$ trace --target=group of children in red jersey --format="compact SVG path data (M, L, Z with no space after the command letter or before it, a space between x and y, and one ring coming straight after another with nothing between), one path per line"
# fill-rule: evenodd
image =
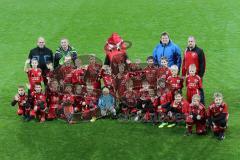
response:
M94 55L89 56L89 64L85 66L82 65L80 60L78 59L72 64L71 56L66 55L64 59L64 64L54 70L52 63L47 63L48 72L44 78L41 71L38 67L38 61L35 59L27 60L24 69L28 76L29 84L27 85L29 93L25 93L24 86L18 86L18 92L12 102L13 107L18 102L18 109L17 114L23 116L24 120L28 121L35 118L41 122L60 118L65 120L70 124L76 123L75 115L80 115L80 119L94 121L98 118L103 118L109 116L123 120L128 120L148 122L159 124L158 128L168 127L172 127L181 122L185 122L187 130L185 135L191 135L193 126L196 125L196 133L200 135L205 134L208 126L220 140L224 139L224 131L227 126L228 112L226 103L223 102L223 97L221 93L215 93L213 103L206 109L201 102L199 91L202 87L202 80L196 73L196 67L193 63L189 68L189 74L183 78L179 76L179 68L175 65L168 67L168 61L166 57L161 57L161 67L156 67L152 56L147 58L147 67L141 68L139 59L134 63L124 63L118 64L118 70L117 74L112 74L112 68L108 65L98 64ZM181 91L185 80L187 95L187 101L183 97ZM45 78L46 82L44 89L41 83Z

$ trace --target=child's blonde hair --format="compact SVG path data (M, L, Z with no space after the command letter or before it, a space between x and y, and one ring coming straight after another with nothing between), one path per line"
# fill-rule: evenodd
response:
M213 96L214 100L216 98L223 98L223 97L222 93L218 92L215 92Z
M196 94L194 96L193 94L192 100L196 100L200 101L201 97L200 99L200 95Z
M178 71L178 66L176 65L172 65L170 68L170 70L173 70Z
M108 88L106 87L104 88L103 88L102 92L110 93L108 92L110 92Z
M189 70L196 70L196 65L194 64L192 64L189 66Z

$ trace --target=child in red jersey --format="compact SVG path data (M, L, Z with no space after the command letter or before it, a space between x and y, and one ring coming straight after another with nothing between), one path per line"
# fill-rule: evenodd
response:
M170 75L171 77L171 71L168 66L168 61L167 57L161 57L161 61L159 62L161 62L161 66L158 68L157 73L157 79L163 79L167 80Z
M65 84L65 88L64 92L65 90L62 100L62 104L61 104L63 108L64 115L66 119L69 124L73 124L77 122L73 121L74 107L73 108L74 100L74 95L72 93L72 85L70 84Z
M164 78L158 80L157 93L158 99L158 106L156 110L159 118L160 118L161 124L157 127L162 128L167 125L168 125L168 114L167 116L170 106L170 105L173 99L171 91L166 83Z
M40 68L38 68L38 60L34 58L32 59L31 60L31 67L28 66L30 62L29 58L28 60L26 60L24 68L24 71L27 73L30 86L30 92L33 92L34 91L34 87L36 83L42 83L43 81L42 72Z
M143 115L143 121L148 122L146 121L152 120L152 118L154 114L154 107L152 102L150 93L152 89L151 89L149 84L147 80L144 80L142 86L142 87L139 92L140 92L137 104L136 106L138 110L138 115L135 119L135 121L138 121L139 117L139 115Z
M126 84L130 78L129 78L128 74L125 69L125 64L122 64L118 66L119 72L115 78L116 88L116 93L117 91L116 96L119 100L127 89Z
M42 91L42 87L40 83L36 83L34 89L34 90L31 94L32 99L33 103L33 107L31 111L30 110L30 115L31 117L35 117L37 119L41 121L39 122L44 122L46 118L47 107L46 98L45 94Z
M72 84L75 85L75 84L82 85L86 85L84 78L86 73L86 68L81 65L81 61L78 59L76 59L75 62L75 64L77 68L72 71Z
M195 64L191 64L189 67L189 75L186 76L186 80L187 94L187 99L189 103L192 101L192 96L196 94L199 94L200 96L200 90L202 87L202 81L200 77L196 74L196 68Z
M170 87L173 97L176 91L181 91L183 87L183 80L178 74L178 67L177 65L173 65L169 68L171 69L171 74L172 74L169 78L168 76L167 82Z
M101 89L101 85L100 78L99 76L101 71L102 65L97 63L96 60L96 59L95 55L91 55L89 58L89 65L88 65L85 77L85 81L87 81L92 85L94 89Z
M202 135L206 133L206 123L207 113L204 105L200 103L200 96L198 94L194 94L192 98L192 103L190 105L189 111L186 117L186 125L187 129L186 134L188 136L192 134L192 129L195 124L196 126L196 132L198 135Z
M48 110L47 119L49 120L53 120L53 119L57 118L57 114L59 109L61 108L60 103L59 85L57 80L54 79L53 78L49 84L50 85L49 88L49 92L46 93L47 102L48 106Z
M71 55L66 55L64 58L64 64L59 68L60 80L61 87L65 86L63 85L66 84L71 84L72 82L72 72L74 68L73 67L72 63L72 59Z
M75 112L82 112L82 106L83 108L82 104L84 101L84 97L87 91L86 88L86 86L78 84L76 84L74 88L75 88L75 93L74 95L75 99L74 106Z
M141 62L140 59L136 59L135 63L133 63L129 64L129 68L128 77L131 78L132 82L133 80L133 89L135 92L139 92L139 91L142 87L142 82L144 75L144 73L140 65Z
M167 126L169 128L173 127L174 126L180 121L185 120L186 115L189 113L190 106L189 105L188 101L186 100L182 97L182 93L180 91L175 93L174 100L171 102L170 107L168 113L169 116L172 122L172 123Z
M112 74L110 66L106 65L104 65L102 69L100 77L104 80L103 81L104 87L108 88L110 92L111 95L115 97L116 96L115 93L115 89L116 85L114 76Z
M46 64L48 71L47 69L46 74L47 84L50 84L51 81L56 78L57 75L56 74L54 70L53 63L51 62L47 62Z
M101 91L102 90L98 90L94 89L94 88L91 84L87 83L87 92L84 98L84 101L82 103L82 115L83 119L87 120L90 119L90 122L94 122L96 121L97 107L98 101Z
M218 93L214 93L214 101L208 108L208 121L211 128L214 134L219 140L223 140L225 138L224 133L227 126L228 117L229 115L228 111L228 107L226 103L223 100L223 96L222 94L217 92Z
M153 56L149 56L147 59L147 65L144 69L143 72L144 70L144 74L146 79L150 85L150 88L156 90L157 85L156 81L157 83L157 74L158 68L154 66L154 60Z
M30 120L30 116L29 114L30 110L30 106L28 102L28 97L26 93L25 94L24 86L19 86L18 88L18 92L15 96L12 102L11 103L12 106L15 106L18 102L18 107L17 114L23 116L23 119L27 121Z
M120 107L120 111L125 118L126 118L130 115L136 114L137 112L136 106L138 97L137 98L137 94L133 89L133 84L132 80L128 80L126 84L126 88L125 92L121 95L119 107Z

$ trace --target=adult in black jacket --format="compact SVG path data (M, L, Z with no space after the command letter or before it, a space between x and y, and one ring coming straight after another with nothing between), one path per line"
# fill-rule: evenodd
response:
M184 53L183 61L182 66L182 75L183 77L187 76L189 71L189 67L191 64L195 64L196 68L196 72L203 80L204 72L205 74L206 62L205 55L202 49L196 45L196 41L194 37L193 36L189 36L188 41L188 45ZM202 88L200 90L201 99L201 103L205 104L204 103L204 92Z
M43 76L44 80L45 85L47 81L45 77L46 77L46 73L48 70L46 64L48 62L52 62L53 64L53 55L52 50L51 50L45 46L45 39L43 37L39 37L37 41L37 47L32 49L31 49L29 54L28 59L31 59L30 60L34 58L38 60L39 63L38 68L40 68L42 71ZM31 65L31 62L30 63Z

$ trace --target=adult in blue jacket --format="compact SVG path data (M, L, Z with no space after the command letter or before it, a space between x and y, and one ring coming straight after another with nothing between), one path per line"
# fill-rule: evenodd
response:
M170 40L169 35L167 32L163 32L161 35L160 45L159 43L155 48L153 52L154 61L155 65L161 66L160 65L160 60L163 56L167 57L168 61L168 65L169 67L173 65L177 65L180 71L181 63L181 51L179 47Z

